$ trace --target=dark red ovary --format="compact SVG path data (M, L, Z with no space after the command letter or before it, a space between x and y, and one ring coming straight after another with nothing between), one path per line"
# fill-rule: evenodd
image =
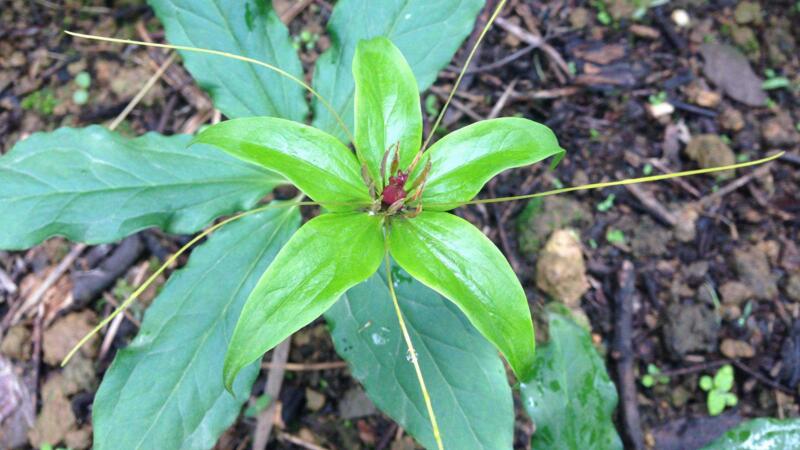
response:
M406 197L406 193L404 189L404 186L408 178L408 174L401 171L395 176L389 177L389 184L384 189L382 195L383 204L390 205Z

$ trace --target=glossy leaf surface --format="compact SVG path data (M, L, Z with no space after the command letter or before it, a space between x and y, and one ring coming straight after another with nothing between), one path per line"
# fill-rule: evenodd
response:
M312 127L288 120L269 117L252 117L225 121L208 128L196 137L195 142L213 145L240 159L272 170L284 176L315 201L322 202L330 210L353 210L356 206L341 203L369 204L371 200L355 155L337 139Z
M478 122L451 133L432 145L426 153L432 164L423 196L423 204L430 210L448 210L474 198L487 181L504 170L533 164L555 155L554 163L559 161L565 151L559 146L553 131L543 125L523 118L501 118Z
M399 301L437 416L445 448L462 449L512 449L514 417L513 402L504 367L495 349L472 326L456 306L394 265L393 276ZM402 337L387 286L385 268L381 267L370 279L350 289L325 315L331 328L332 337L338 353L349 362L352 375L362 383L373 402L402 426L427 448L436 448L427 413L413 366L407 359L407 347Z
M224 377L226 385L230 386L238 372L296 331L321 315L348 289L372 275L379 266L385 251L381 218L361 213L322 214L304 224L281 251L260 279L249 297L234 331L233 336L225 358Z
M533 368L533 377L527 382L521 384L522 401L536 428L532 441L532 448L562 449L576 450L588 448L602 450L623 448L613 422L613 414L618 401L616 388L609 378L603 360L593 346L589 333L565 316L555 312L548 312L549 341L538 350Z
M452 214L440 212L424 212L414 219L399 218L392 221L389 239L391 253L400 266L414 277L455 303L481 333L501 351L520 380L527 380L533 363L535 344L531 317L525 293L506 259L488 238L470 223Z
M223 355L245 300L263 272L299 225L300 216L296 208L275 208L251 215L227 225L215 233L192 253L187 266L174 274L146 313L139 334L127 348L119 352L105 375L93 404L94 444L95 449L200 449L213 447L218 437L237 417L259 370L258 364L251 365L241 372L234 385L235 397L225 391L222 381Z
M381 186L383 174L378 173L386 150L399 142L400 160L400 168L408 167L421 145L422 131L422 121L420 99L413 73L399 50L387 38L379 37L358 43L353 62L353 74L355 81L355 135L356 147L368 166L373 179Z
M166 137L151 133L131 140L97 125L81 129L62 128L53 132L35 134L17 143L10 152L0 158L0 249L22 249L30 247L51 236L62 235L71 240L92 243L113 242L144 228L155 226L171 233L183 234L196 232L216 217L251 207L283 179L275 174L227 155L214 148L201 145L186 149L191 137L183 135Z
M419 90L424 90L435 80L439 70L447 64L468 34L473 30L476 16L485 3L481 0L380 0L340 0L336 4L328 24L328 29L332 39L332 47L320 56L315 67L313 85L321 95L328 99L351 130L353 129L354 81L351 72L351 66L357 43L361 40L381 36L389 38L401 51L414 73ZM314 102L314 125L344 140L344 136L333 117L319 102Z
M795 449L800 448L800 419L795 418L786 420L763 418L759 418L747 421L735 427L703 449L706 450L764 450Z
M198 47L222 51L263 61L278 67L301 79L303 75L300 61L291 43L286 26L281 22L271 6L271 2L262 0L148 0L165 28L167 39L171 44ZM218 56L188 52L181 52L184 63L200 86L210 94L216 107L230 118L267 115L302 121L308 112L304 89L292 81L266 68Z

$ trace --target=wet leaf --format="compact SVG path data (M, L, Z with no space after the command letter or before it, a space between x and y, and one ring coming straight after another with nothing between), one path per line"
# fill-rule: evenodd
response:
M225 356L224 375L226 386L230 388L238 372L296 331L318 317L334 304L346 290L370 277L378 268L385 252L381 217L358 213L329 213L317 217L304 224L284 247L261 277L249 296L238 321Z
M455 305L414 279L395 265L393 274L398 298L436 413L445 448L460 449L510 449L512 445L514 417L512 397L503 365L496 350L473 327ZM325 315L331 327L332 337L338 353L349 362L352 375L362 383L373 402L402 426L427 448L436 448L425 406L412 364L408 361L406 345L401 335L386 283L385 269L381 267L377 273L363 283L350 289Z
M793 449L800 448L800 419L789 419L785 420L762 418L747 421L733 428L709 445L703 450L736 450Z
M517 278L506 259L488 238L470 223L452 214L441 212L424 212L412 219L400 218L392 222L389 236L390 252L401 267L424 284L432 288L456 304L476 328L504 354L519 380L527 380L531 373L535 348L533 326L526 296Z
M248 57L272 64L302 79L303 75L301 63L291 43L286 26L281 22L268 1L258 0L148 0L150 5L164 25L168 41L172 44L206 48ZM210 94L214 101L214 105L230 118L267 115L302 121L308 113L304 89L294 82L266 68L218 56L188 52L180 52L185 65L200 86Z
M0 249L22 249L30 247L51 236L62 235L71 240L92 243L113 242L142 229L157 226L170 233L184 234L196 232L218 216L251 207L283 179L277 175L202 145L185 149L191 137L184 135L165 137L152 132L131 140L97 125L80 129L62 128L53 132L37 133L16 144L0 161Z
M297 209L275 208L251 215L230 224L211 235L209 240L194 250L186 267L172 275L160 294L146 312L139 334L127 348L119 352L105 375L93 405L94 443L96 450L145 448L172 449L213 447L218 437L237 417L259 370L258 364L248 366L237 379L233 389L235 396L225 391L222 378L223 357L239 314L251 290L280 249L299 225L300 217Z
M367 187L361 176L361 169L353 153L339 141L326 133L306 125L283 119L268 117L252 117L225 121L208 128L198 135L194 142L213 145L233 156L276 172L284 176L315 201L326 203L329 210L353 210L354 206L344 206L336 203L359 202L368 205L371 201Z
M616 388L609 378L603 360L593 346L589 333L564 315L550 311L547 317L549 328L549 341L538 350L533 368L531 381L521 384L522 400L525 408L537 427L532 439L532 448L563 449L622 449L622 444L613 423L612 417L618 400Z
M462 0L457 2L449 0L339 0L336 5L327 26L333 43L331 48L320 56L315 67L313 85L318 92L332 103L333 107L352 131L355 85L351 71L351 64L359 40L382 36L389 38L401 51L414 73L419 90L424 90L434 81L440 69L448 63L465 38L473 29L476 16L485 3L481 0ZM342 139L346 138L331 114L318 102L314 102L314 125Z

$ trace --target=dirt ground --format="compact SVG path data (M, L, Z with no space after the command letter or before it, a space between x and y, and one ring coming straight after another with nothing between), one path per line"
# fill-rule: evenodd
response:
M620 393L618 428L630 447L698 448L698 437L716 435L747 417L797 417L800 368L800 64L800 3L788 1L683 0L638 11L625 1L511 1L485 40L443 123L448 130L491 117L518 115L545 123L553 129L568 155L554 173L539 166L508 171L491 182L481 197L525 194L554 188L754 160L781 149L788 153L778 161L755 169L574 193L534 201L472 206L458 212L483 230L503 250L523 283L534 312L549 298L559 298L588 323ZM116 352L134 337L142 313L157 291L151 288L116 328L102 332L96 347L74 371L57 367L73 339L87 331L188 238L148 229L118 244L84 247L56 238L26 252L0 252L0 377L15 373L34 389L14 430L32 447L48 441L81 450L91 445L91 405L95 389ZM5 0L0 11L0 153L33 132L114 121L166 57L163 51L70 39L62 30L162 41L163 30L145 1ZM293 338L280 400L282 414L270 448L299 448L310 443L332 449L411 449L415 444L396 424L373 408L334 350L322 320L303 329ZM179 64L174 64L117 129L130 137L146 132L191 133L217 117L208 98ZM300 49L307 70L330 43L324 28L333 2L317 0L297 9L293 0L276 1L294 36L307 32L315 39ZM698 379L732 363L738 404L711 418ZM463 48L422 99L428 128L466 56ZM257 418L245 412L217 444L220 449L247 447ZM528 448L533 427L518 405L516 448ZM651 388L641 383L650 364L663 374ZM268 369L263 370L253 393L253 404L263 391ZM483 13L465 47L474 41L488 14ZM75 80L82 71L91 75L88 89ZM101 267L100 280L86 274Z

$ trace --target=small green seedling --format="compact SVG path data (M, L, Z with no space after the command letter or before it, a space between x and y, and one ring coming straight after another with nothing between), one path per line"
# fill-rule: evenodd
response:
M607 196L605 200L598 204L596 208L598 212L606 212L612 208L614 204L615 199L616 195L612 193Z
M625 245L626 239L624 232L618 229L609 229L606 234L606 239L610 244Z
M78 105L82 105L87 103L89 96L88 89L91 84L91 76L85 71L81 71L76 75L74 80L75 84L79 87L73 94L72 98L74 103Z
M700 378L699 383L700 388L708 392L707 397L707 407L710 415L716 416L723 412L726 407L734 407L738 402L738 398L735 393L730 392L734 384L734 372L731 365L723 365L713 377L705 375Z
M791 84L790 80L786 77L782 76L778 76L773 69L765 69L765 75L766 79L762 84L762 89L767 90L772 90L785 88L789 88Z
M642 377L641 382L644 387L650 388L658 384L664 385L668 384L670 379L667 375L662 374L661 370L657 366L653 364L647 364L647 373Z
M661 91L656 94L650 95L648 98L648 102L652 105L658 105L666 102L667 100L667 94L665 91Z

